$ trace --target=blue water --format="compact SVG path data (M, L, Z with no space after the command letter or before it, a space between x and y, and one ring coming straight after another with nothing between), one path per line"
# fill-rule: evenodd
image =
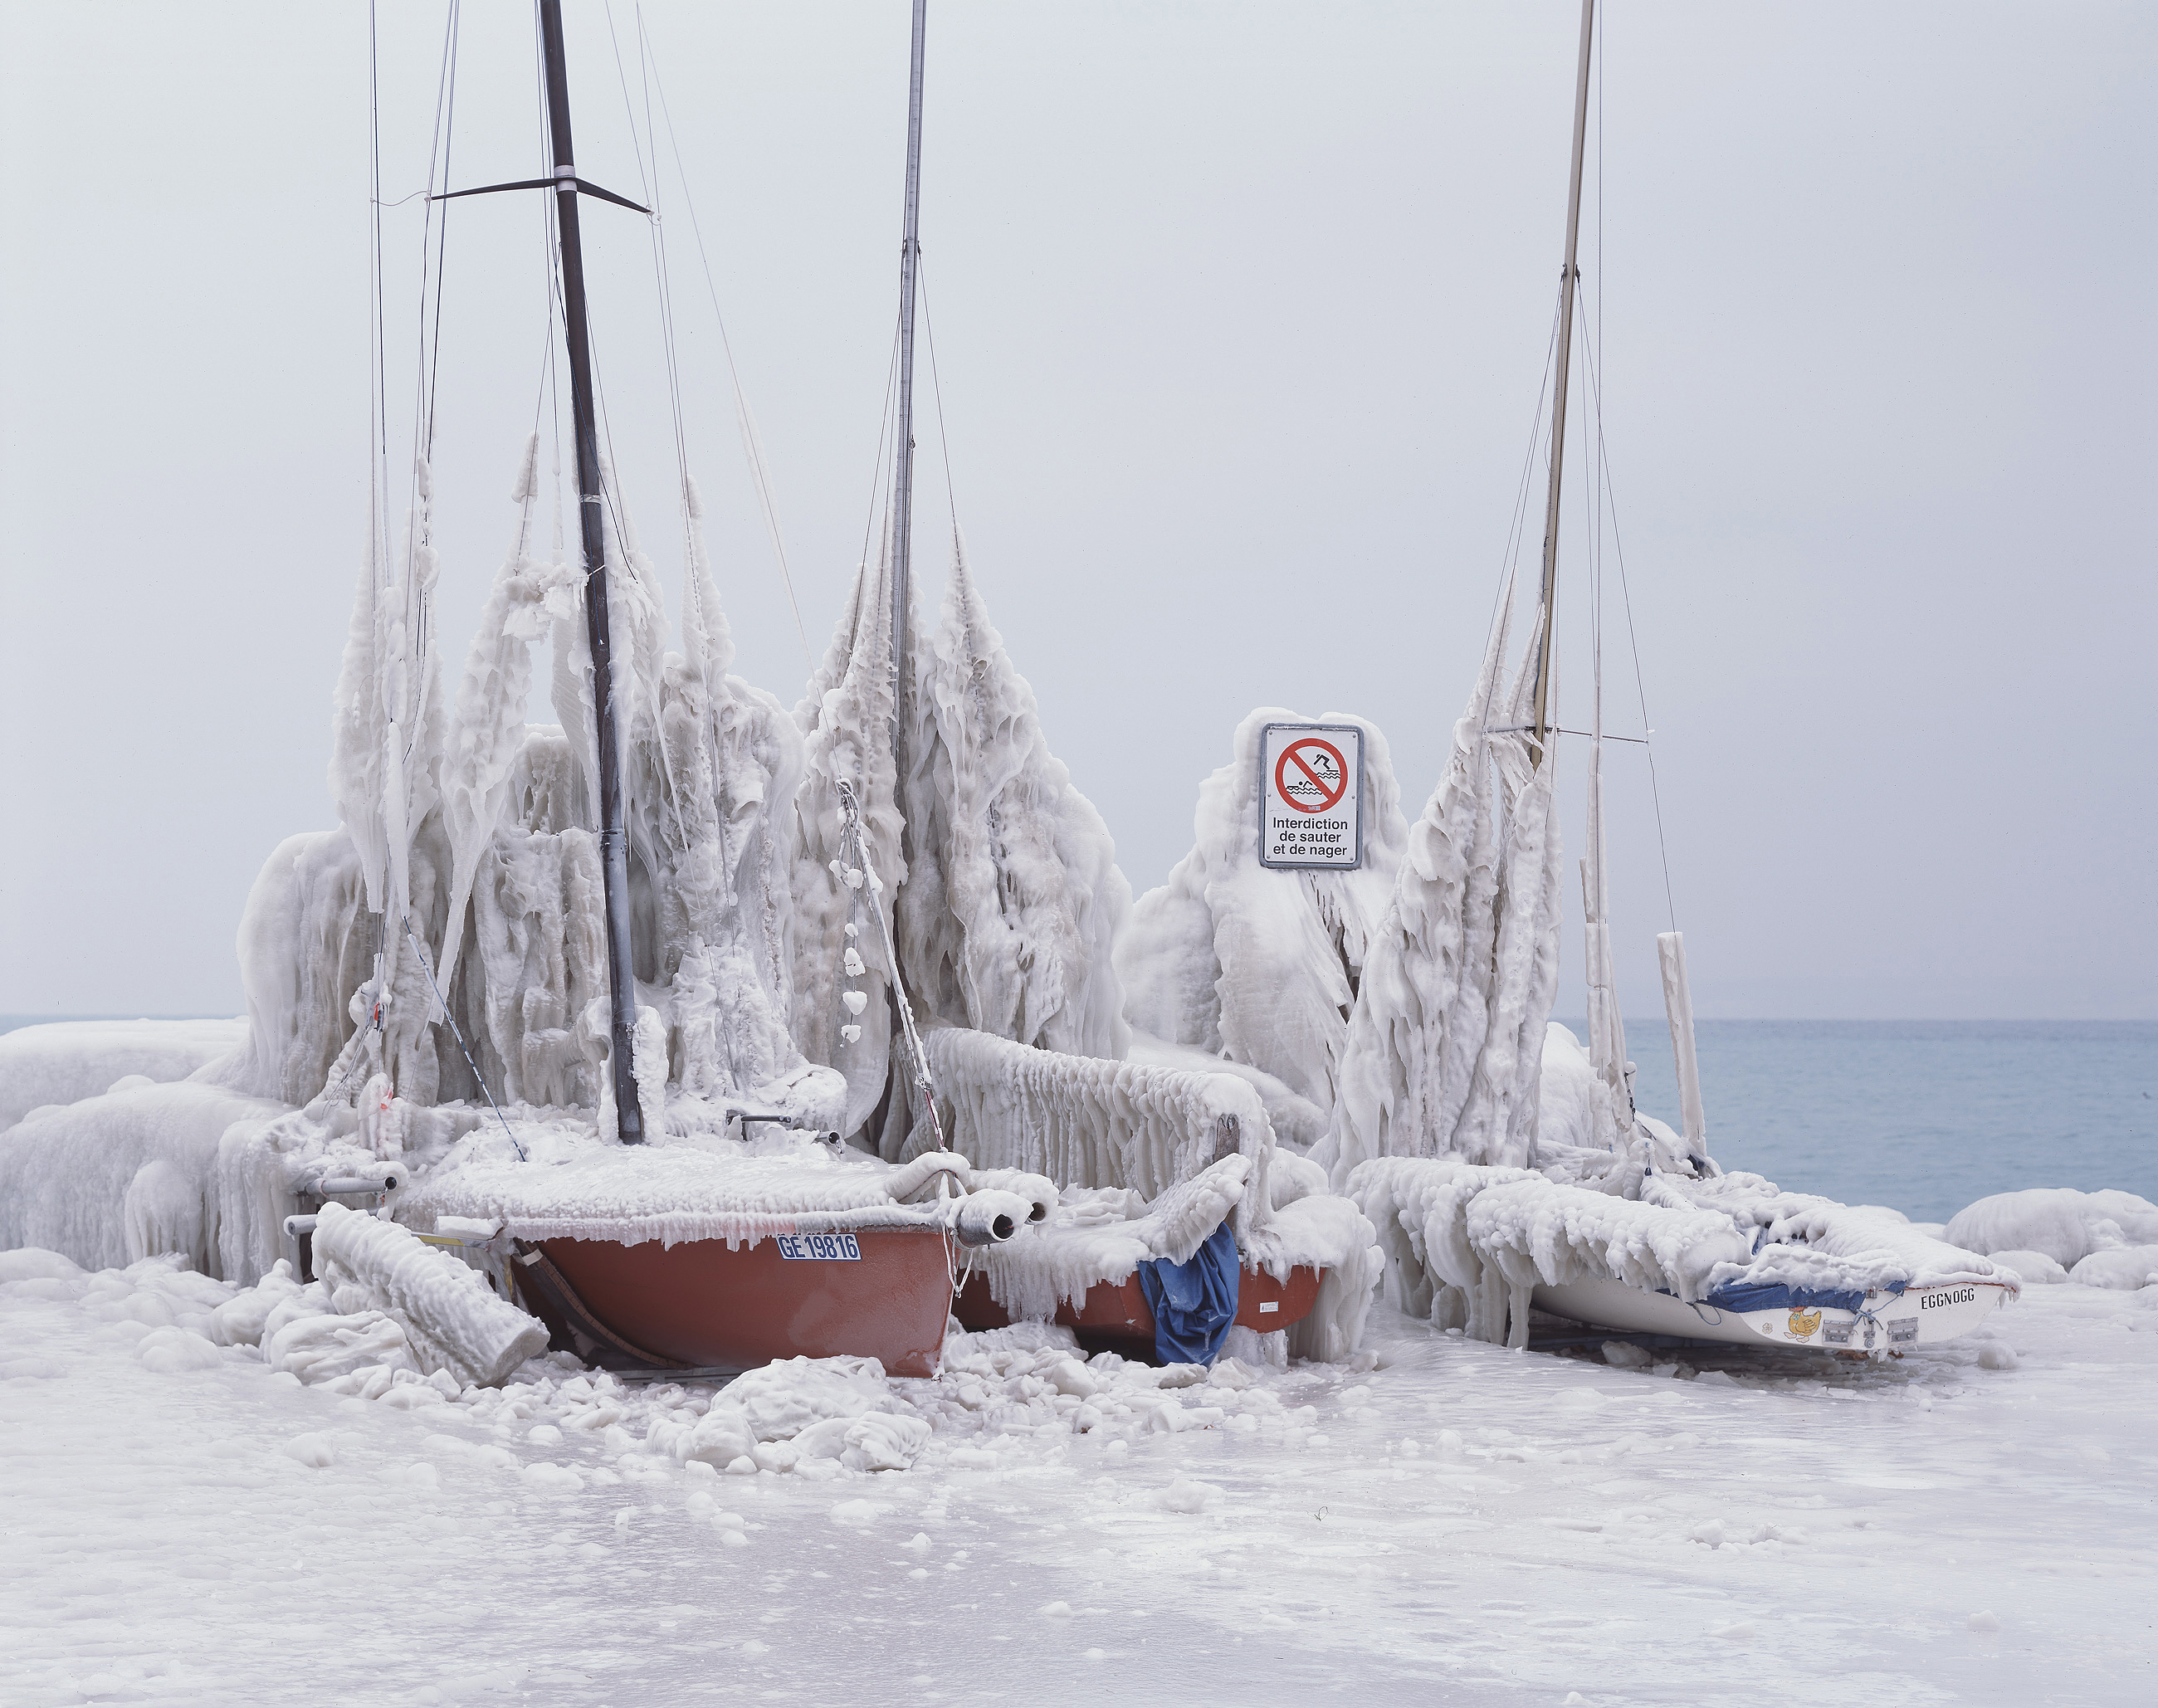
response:
M1701 1021L1696 1032L1711 1151L1725 1168L1758 1171L1786 1187L1848 1202L1888 1205L1921 1221L1944 1221L1967 1203L1993 1193L2036 1185L2123 1189L2158 1201L2158 1022ZM1659 1019L1637 1023L1629 1037L1641 1108L1676 1125L1678 1105L1669 1041ZM96 1016L0 1015L0 1032L46 1020Z
M1848 1202L1888 1205L1921 1221L1944 1221L1978 1197L2032 1185L2125 1189L2158 1201L2158 1022L1701 1021L1696 1029L1710 1150L1725 1169L1758 1171L1785 1187ZM1639 1104L1644 1111L1678 1125L1674 1066L1666 1032L1659 1015L1629 1028Z

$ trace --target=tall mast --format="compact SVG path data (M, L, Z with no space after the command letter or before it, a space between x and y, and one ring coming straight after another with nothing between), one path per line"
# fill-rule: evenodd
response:
M901 292L898 415L893 507L891 617L896 787L903 799L906 772L904 742L906 723L906 692L914 460L912 414L921 148L927 0L913 0L907 147L905 178Z
M1553 625L1573 307L1578 272L1577 260L1591 63L1594 0L1582 0L1577 80L1564 265L1562 274L1541 583L1542 611L1534 703L1535 762L1540 763L1547 745Z
M600 848L603 880L612 1017L611 1069L619 1138L625 1143L642 1143L644 1135L633 1060L635 1004L624 794L612 702L612 651L605 555L604 504L591 381L586 306L560 0L540 0L540 8L556 202L564 313L570 376L588 638L595 678L595 725L601 814Z

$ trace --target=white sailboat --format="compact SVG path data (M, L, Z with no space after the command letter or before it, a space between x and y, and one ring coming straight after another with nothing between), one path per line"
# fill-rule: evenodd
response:
M1508 670L1514 585L1510 571L1474 693L1456 728L1451 762L1412 836L1391 906L1371 944L1342 1060L1332 1128L1314 1153L1379 1230L1395 1304L1484 1339L1525 1345L1532 1309L1613 1330L1879 1356L1970 1331L2019 1288L2014 1273L1920 1233L1893 1210L1844 1205L1719 1169L1708 1153L1683 937L1675 929L1659 937L1660 957L1681 1102L1678 1130L1638 1111L1613 977L1603 824L1603 715L1599 639L1590 730L1562 730L1556 719L1553 632L1594 3L1583 0L1565 253L1558 312L1541 576L1535 627L1519 667ZM1555 801L1557 738L1588 736L1587 854L1582 864L1588 1020L1586 1048L1548 1020L1559 981L1561 861Z

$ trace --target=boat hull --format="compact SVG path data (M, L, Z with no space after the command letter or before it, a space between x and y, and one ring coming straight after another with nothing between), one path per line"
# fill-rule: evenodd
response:
M1096 1340L1143 1347L1150 1355L1155 1341L1156 1324L1135 1273L1120 1283L1098 1282L1090 1286L1082 1301L1061 1300L1053 1320L1077 1332L1086 1342ZM1268 1334L1307 1318L1316 1301L1321 1274L1314 1267L1293 1267L1286 1282L1248 1267L1241 1272L1236 1325ZM1009 1326L1012 1318L991 1295L986 1275L970 1275L953 1308L963 1327L978 1330Z
M623 1243L570 1239L547 1240L540 1246L594 1315L627 1341L668 1360L700 1369L749 1370L783 1358L849 1355L876 1358L890 1375L927 1376L937 1370L953 1298L947 1238L934 1229L860 1231L857 1260L786 1257L776 1237L731 1247L724 1241Z
M1955 1338L1980 1326L2005 1301L2009 1289L2001 1283L1971 1283L1910 1289L1900 1295L1880 1292L1866 1296L1871 1320L1856 1312L1827 1306L1802 1310L1783 1308L1741 1313L1638 1288L1612 1279L1593 1279L1566 1286L1535 1287L1531 1303L1538 1309L1582 1324L1625 1332L1664 1334L1748 1346L1863 1352L1903 1351Z

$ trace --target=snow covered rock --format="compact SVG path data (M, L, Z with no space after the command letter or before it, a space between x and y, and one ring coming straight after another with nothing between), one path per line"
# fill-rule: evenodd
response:
M255 1287L240 1291L212 1311L204 1333L214 1343L223 1345L256 1345L261 1343L269 1315L277 1306L302 1291L288 1260L280 1259Z
M348 1313L302 1315L277 1329L264 1344L264 1363L272 1370L290 1372L309 1386L379 1365L391 1369L415 1369L407 1339L400 1325L379 1311L367 1310Z
M2158 1244L2116 1246L2093 1251L2075 1264L2067 1277L2076 1284L2120 1290L2135 1290L2158 1284Z
M2092 1252L2126 1246L2158 1242L2158 1205L2132 1194L2114 1190L2086 1193L2067 1188L2034 1188L1983 1198L1963 1210L1949 1224L1944 1237L1949 1244L1983 1253L2032 1251L2042 1252L2071 1270Z
M2013 1271L2028 1285L2052 1285L2068 1282L2069 1271L2044 1251L2011 1249L1988 1253L1996 1266Z

